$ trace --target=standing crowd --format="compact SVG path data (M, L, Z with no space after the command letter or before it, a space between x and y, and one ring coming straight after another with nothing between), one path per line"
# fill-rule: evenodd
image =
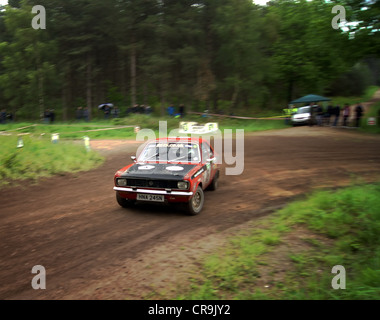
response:
M0 113L0 124L6 124L8 122L13 122L14 119L13 114L12 112L7 112L7 110L6 109L2 109Z
M344 127L348 127L350 123L350 119L353 118L354 120L353 127L360 127L362 118L364 113L364 110L361 104L357 104L353 111L347 102L342 109L341 106L337 105L335 107L330 104L327 108L326 112L322 112L324 120L323 123L324 125L339 126L339 120L341 120L340 124Z
M330 104L324 112L323 108L319 105L315 105L314 103L310 105L310 118L309 125L312 126L315 124L319 126L330 126L335 127L339 125L344 127L348 127L350 123L350 118L354 119L353 127L360 127L362 118L364 113L364 110L361 104L357 104L355 108L352 110L347 102L342 109L339 105L334 106Z

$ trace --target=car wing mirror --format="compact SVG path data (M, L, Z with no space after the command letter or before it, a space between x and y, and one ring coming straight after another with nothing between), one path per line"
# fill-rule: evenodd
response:
M131 160L135 162L136 162L136 156L131 156Z
M206 160L208 163L216 161L216 157L211 158Z

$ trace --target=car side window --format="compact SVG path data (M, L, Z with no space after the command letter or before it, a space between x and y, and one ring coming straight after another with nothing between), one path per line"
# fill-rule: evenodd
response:
M203 161L206 161L208 159L213 158L213 153L210 147L207 143L202 143L202 153Z

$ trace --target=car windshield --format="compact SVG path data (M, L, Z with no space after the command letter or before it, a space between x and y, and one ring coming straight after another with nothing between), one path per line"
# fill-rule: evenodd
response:
M302 107L297 110L297 114L310 113L310 106L304 106L306 107Z
M142 152L139 158L139 162L153 161L164 162L186 162L199 163L200 161L199 145L195 143L173 142L154 142L147 145Z

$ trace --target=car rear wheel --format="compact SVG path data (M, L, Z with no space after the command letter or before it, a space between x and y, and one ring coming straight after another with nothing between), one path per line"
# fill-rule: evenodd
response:
M129 208L133 206L135 202L135 201L127 199L126 199L120 196L119 193L116 193L116 199L119 205L124 208Z
M203 207L204 201L204 193L201 187L199 185L198 187L188 204L188 214L191 215L195 215L199 214Z

